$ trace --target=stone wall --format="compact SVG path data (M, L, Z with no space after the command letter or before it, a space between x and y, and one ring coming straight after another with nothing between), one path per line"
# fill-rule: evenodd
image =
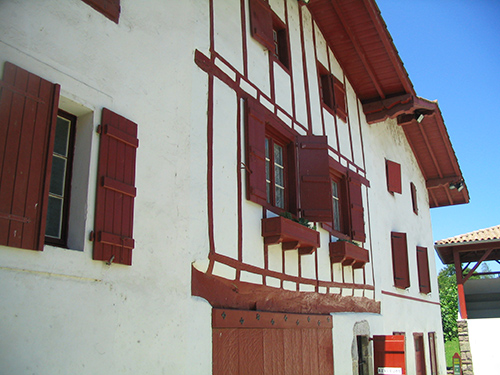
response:
M458 333L461 355L462 371L462 375L474 375L473 369L471 352L470 348L468 328L467 320L457 320L458 329Z

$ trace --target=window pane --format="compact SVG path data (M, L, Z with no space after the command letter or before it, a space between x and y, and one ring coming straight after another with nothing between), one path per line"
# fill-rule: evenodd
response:
M340 216L339 203L338 188L338 184L334 181L332 181L332 192L333 214L333 228L338 231L340 231Z
M281 187L277 186L275 187L276 199L276 206L280 208L284 208L284 189Z
M59 116L57 119L55 135L54 148L54 153L64 156L68 155L69 140L71 123L70 121Z
M64 190L66 174L66 166L67 162L64 158L54 155L52 161L52 169L50 183L50 193L62 196L64 195Z
M62 211L63 199L49 196L48 207L47 211L46 232L46 236L57 238L61 238Z
M283 166L283 148L280 146L276 144L274 146L274 163L277 165Z
M266 184L267 202L271 203L271 167L270 162L271 162L270 158L269 147L269 140L267 137L265 140L265 154L266 174Z

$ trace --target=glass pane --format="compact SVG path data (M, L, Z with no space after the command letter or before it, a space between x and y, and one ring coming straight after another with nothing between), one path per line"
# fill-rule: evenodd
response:
M265 155L266 159L269 159L270 156L269 151L269 140L267 137L265 140Z
M276 206L280 208L284 208L284 189L277 186L276 186L275 190L276 196Z
M275 144L274 147L274 162L276 165L283 166L283 148L280 146Z
M334 181L332 181L332 194L334 198L335 196L338 200L338 184Z
M66 173L66 167L67 161L63 158L54 155L52 162L52 168L50 184L50 193L58 195L62 197L64 194L65 177Z
M266 185L267 201L269 203L271 203L271 185L269 181L267 181Z
M54 153L67 157L68 153L69 141L70 129L71 123L69 120L59 117L57 119L55 135L54 149Z
M333 199L333 206L334 228L335 230L340 231L340 219L339 204L338 200Z
M63 200L55 197L49 196L48 207L47 211L46 232L46 236L57 238L61 238L62 212L62 208Z
M279 166L275 166L275 184L281 187L284 187L284 173L283 168Z

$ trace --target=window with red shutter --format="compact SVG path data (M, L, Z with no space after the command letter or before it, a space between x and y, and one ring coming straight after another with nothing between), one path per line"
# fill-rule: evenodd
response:
M136 194L135 182L136 150L138 146L137 131L137 124L105 108L102 112L102 119L100 129L100 141L94 234L94 246L93 259L129 265L132 265L132 250L135 246L133 235L134 201Z
M47 207L55 128L60 89L58 85L49 82L19 67L7 62L4 67L3 79L0 84L0 244L24 249L43 250Z
M405 347L405 335L390 335L386 336L376 335L373 338L374 360L375 374L393 373L396 374L406 374Z
M405 289L410 286L409 273L408 257L407 246L407 238L406 233L391 232L391 236L392 256L393 267L394 283L397 288Z
M397 193L402 194L401 173L401 165L395 162L386 159L386 171L387 183L388 191L392 193Z
M109 19L118 24L120 13L120 0L82 0L96 10L101 13Z
M347 121L347 116L346 95L343 83L330 73L323 65L318 62L318 71L321 97L323 104L339 117L345 122Z
M428 255L427 248L423 247L417 246L416 250L417 256L417 262L419 282L419 287L420 293L428 294L431 290L430 285L430 279L429 268Z
M268 2L263 0L249 0L250 16L250 28L252 37L258 41L266 48L270 51L271 55L287 69L290 67L288 36L288 32L286 26L273 12Z
M330 176L332 197L331 195L332 205L333 221L326 222L322 224L323 228L331 232L335 237L343 239L349 239L361 242L365 242L366 238L364 220L364 212L362 198L362 186L361 177L353 171L332 167L335 163L330 158Z
M295 215L297 214L296 169L295 136L291 131L260 104L256 101L249 99L247 103L246 144L247 199L266 207L271 210L280 213L287 211Z

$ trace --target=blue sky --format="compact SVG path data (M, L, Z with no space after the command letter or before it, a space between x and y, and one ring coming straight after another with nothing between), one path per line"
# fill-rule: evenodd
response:
M470 204L431 209L434 241L500 224L500 177L499 173L500 157L500 121L497 117L500 107L500 1L494 0L376 0L418 96L433 100L437 99L470 194ZM442 265L438 262L438 270Z

